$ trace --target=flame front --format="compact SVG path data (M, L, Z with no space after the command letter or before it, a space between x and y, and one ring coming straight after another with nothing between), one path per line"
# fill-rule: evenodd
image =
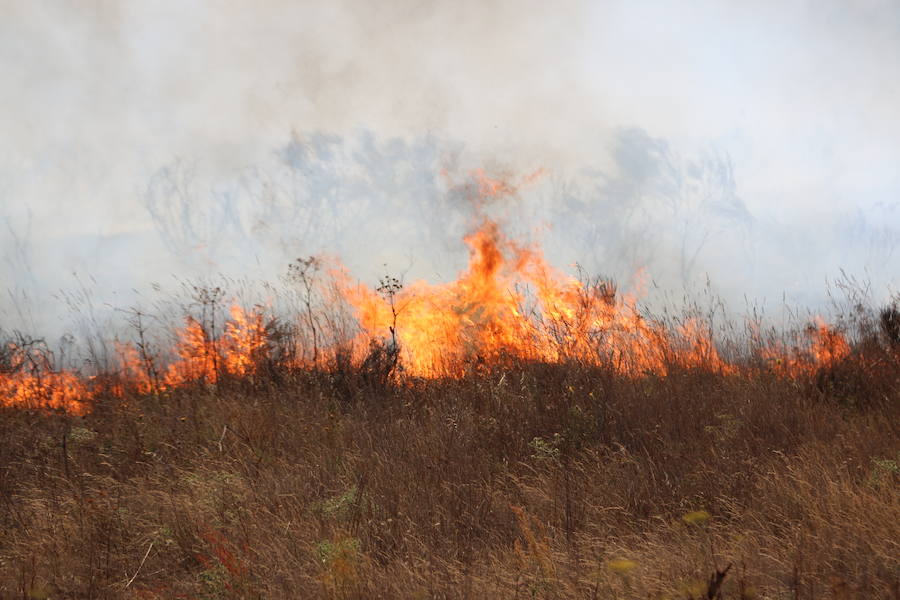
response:
M77 415L85 414L89 410L88 403L93 394L87 382L74 372L63 370L59 371L51 369L51 361L47 352L42 349L35 350L25 345L17 345L10 343L5 347L3 368L0 372L0 406L18 407L31 409L60 410Z
M808 327L805 332L807 340L805 347L795 347L789 350L780 344L764 349L763 356L769 363L774 372L785 377L795 377L808 376L823 368L832 367L849 356L851 351L849 343L843 334L828 326L821 317L816 317L815 322Z
M538 246L508 239L496 221L483 216L464 239L469 251L469 264L454 282L433 285L421 280L404 287L394 280L374 289L354 282L342 268L330 272L337 294L353 308L361 330L353 346L362 365L371 340L383 340L391 350L399 348L399 363L406 374L419 377L460 377L473 367L501 365L510 360L556 363L569 361L604 366L624 376L667 375L673 368L698 369L723 374L750 372L751 366L738 367L721 359L710 328L702 319L687 319L674 327L643 316L638 308L637 293L623 294L609 281L582 282L551 267ZM152 353L142 344L115 344L120 362L119 377L85 378L74 371L53 368L51 354L40 344L7 345L0 353L0 406L61 410L83 415L98 394L157 393L192 384L218 385L225 378L253 378L274 347L262 308L247 311L234 303L219 335L200 321L188 315L171 348ZM767 346L761 353L776 374L786 377L804 377L844 360L852 351L844 336L820 320L808 329L803 347ZM480 212L486 203L517 192L518 186L488 177L480 171L473 174L477 196L472 205ZM312 360L296 359L290 365L296 368L318 368L342 355L345 340L321 349L314 330ZM317 323L311 311L299 320ZM522 179L525 184L541 175L539 171ZM294 349L294 357L307 355Z
M225 323L223 335L218 339L213 338L198 320L190 316L186 318L184 327L177 332L177 341L174 347L175 358L160 375L156 376L153 358L142 355L133 345L119 344L120 361L125 378L137 391L144 393L169 389L195 382L214 384L224 375L246 377L254 373L269 343L262 310L245 311L240 305L232 304L229 313L231 318Z
M435 286L421 280L391 295L360 285L350 285L346 274L336 274L344 297L355 309L365 338L397 338L408 373L426 377L459 375L468 363L494 363L504 357L547 362L573 360L612 367L622 375L665 374L672 364L729 372L733 369L719 358L709 331L693 321L687 322L676 336L639 315L634 295L617 296L614 286L608 282L585 284L548 266L539 248L518 244L506 238L495 221L483 219L475 231L464 238L470 253L469 267L452 283Z
M164 369L158 370L157 357L141 352L136 344L115 343L120 365L119 377L100 382L95 378L86 378L71 370L53 368L50 354L42 347L36 350L29 345L6 345L0 377L0 406L45 410L61 410L78 416L90 411L91 400L104 391L116 396L123 396L128 389L143 394L163 391L194 383L216 384L225 375L243 378L254 374L266 352L269 341L263 314L260 310L246 311L236 304L230 308L230 319L225 323L223 336L214 340L196 319L188 317L183 328L178 331L173 353L175 357Z
M504 351L518 347L520 356L529 347L537 359L537 347L527 341L536 341L533 323L521 317L524 297L515 287L515 273L524 268L529 256L527 251L504 239L495 223L486 220L479 229L464 239L470 250L470 266L454 284L431 285L421 280L401 290L393 300L393 309L389 298L368 287L349 285L346 274L336 273L344 297L355 309L365 339L373 337L391 337L396 314L396 334L403 352L404 366L410 373L418 375L459 374L468 356L484 360L496 359ZM504 256L503 249L513 257L511 262Z

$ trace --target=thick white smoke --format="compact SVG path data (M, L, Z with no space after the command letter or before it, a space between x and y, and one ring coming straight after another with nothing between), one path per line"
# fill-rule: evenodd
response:
M653 3L423 2L136 2L4 3L0 42L5 108L0 115L0 268L6 292L0 303L0 325L56 334L67 329L71 304L95 304L97 313L128 305L153 282L223 273L271 280L295 257L324 251L340 256L352 271L369 280L386 270L435 279L450 280L466 259L461 240L472 213L458 185L473 167L516 178L541 166L547 173L495 211L513 230L541 240L554 261L625 280L642 265L662 288L677 290L706 282L740 308L743 296L817 306L823 302L827 281L845 271L871 280L877 301L896 290L900 261L900 118L900 14L890 2Z

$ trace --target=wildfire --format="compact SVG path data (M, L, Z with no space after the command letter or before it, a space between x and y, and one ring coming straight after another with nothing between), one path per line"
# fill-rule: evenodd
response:
M157 374L154 358L138 351L133 345L118 344L121 365L126 381L140 393L165 390L194 382L216 384L223 375L246 377L254 373L268 344L267 332L262 311L258 309L248 312L236 303L230 307L230 319L225 323L223 335L218 339L213 338L199 321L188 315L184 327L178 331L174 351L176 357L162 373Z
M482 215L464 240L469 252L469 263L454 282L435 285L421 280L405 286L394 280L385 280L376 288L354 283L341 267L331 270L332 287L353 310L361 331L352 344L362 365L373 348L397 350L402 372L417 377L459 377L475 365L500 365L511 359L552 363L570 361L607 367L624 376L666 375L673 369L700 369L723 374L738 374L743 370L721 358L708 325L700 319L688 319L673 327L643 316L638 307L638 292L621 293L611 281L581 281L550 266L538 246L509 239L496 221ZM29 343L0 348L0 406L60 409L73 414L84 414L97 394L158 393L190 384L220 384L224 377L252 378L275 346L262 308L246 310L234 303L219 330L188 315L170 347L151 351L142 343L115 343L120 365L117 377L83 378L73 371L54 369L50 353ZM804 377L846 358L851 350L845 337L820 320L808 329L808 343L802 348L769 347L762 352L779 376ZM478 172L472 174L477 198L472 202L478 213L486 200L516 193L519 187L542 175L539 170L513 185ZM340 354L342 346L324 347L313 330L313 360L296 360L294 368L320 367ZM311 326L317 323L309 305L300 322Z
M52 361L49 352L43 347L34 347L30 344L15 345L9 342L2 353L3 361L0 370L0 407L4 406L37 409L62 410L75 415L85 414L89 409L88 402L93 395L88 382L69 371L58 371L51 368Z
M230 311L231 320L227 323L224 339L224 346L222 350L225 371L236 376L245 376L252 375L260 364L260 360L268 345L268 335L264 321L264 316L261 310L255 310L249 313L245 312L238 304L233 304Z
M768 360L774 371L781 376L790 377L798 377L811 374L824 367L831 367L845 358L850 354L850 346L843 334L828 326L821 317L816 317L815 322L808 327L805 332L807 340L806 347L795 347L789 350L782 345L778 345L763 350L763 357Z
M390 293L348 283L346 274L338 274L343 296L355 309L365 338L396 338L402 353L403 365L410 374L427 377L459 374L471 361L493 363L506 357L549 362L570 360L607 365L625 375L665 374L672 364L728 372L733 369L720 359L708 331L695 321L686 322L675 335L640 315L635 295L618 296L612 283L603 281L587 284L550 267L537 247L518 244L503 235L497 223L485 218L465 240L470 252L469 266L455 282L435 286L422 280Z

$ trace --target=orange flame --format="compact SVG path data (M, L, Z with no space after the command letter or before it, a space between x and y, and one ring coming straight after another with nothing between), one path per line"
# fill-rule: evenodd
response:
M116 342L115 347L119 355L119 359L124 384L134 389L139 393L144 394L153 392L158 388L158 384L153 380L153 366L149 359L141 356L136 346ZM124 385L117 385L114 390L115 395L124 395Z
M828 326L821 317L816 317L815 322L806 329L807 348L795 347L789 350L780 344L764 349L762 353L763 357L768 360L774 372L785 377L798 377L811 375L820 369L835 365L847 357L850 353L850 345L842 333Z
M548 266L539 248L520 245L504 237L497 223L485 218L476 230L464 238L470 253L469 266L455 282L438 286L419 281L392 294L349 283L345 273L336 274L344 297L355 309L365 337L398 338L405 368L412 374L425 377L459 374L467 362L491 362L507 357L540 361L574 360L607 365L624 374L665 373L672 363L688 368L700 367L729 372L733 370L718 357L710 332L691 320L682 327L680 339L675 339L661 327L640 316L634 295L617 297L614 287L608 281L587 285Z
M624 376L665 375L674 368L706 370L723 374L737 374L746 370L722 360L708 324L698 319L687 319L675 328L644 317L638 307L637 292L623 294L609 281L582 282L549 266L539 247L507 239L497 222L484 216L464 239L469 251L469 264L454 282L434 285L421 280L404 287L392 280L376 289L354 283L343 269L332 269L333 284L340 297L354 309L361 330L355 348L372 348L369 340L389 340L389 348L399 347L402 369L418 377L462 376L470 366L502 364L507 359L547 362L573 361L607 367ZM126 389L140 393L155 393L193 383L218 384L224 376L242 378L253 377L272 346L262 309L247 311L234 303L218 338L199 321L188 316L170 352L171 362L159 365L135 344L115 344L120 358L120 378L106 391L123 396ZM0 406L61 409L74 414L84 414L101 389L96 380L51 367L48 353L10 345L0 356ZM809 376L823 366L835 364L849 355L851 347L843 335L820 320L809 328L807 348L769 347L762 352L778 374L789 377ZM471 173L479 195L472 204L479 211L483 200L517 193L520 187L477 171ZM324 356L342 357L342 347L321 348ZM522 186L544 175L542 170L522 178ZM303 360L293 366L320 366ZM363 364L366 356L355 356Z
M144 356L133 344L115 343L120 365L120 377L106 388L109 393L122 397L127 389L143 394L166 390L195 382L216 384L225 373L239 378L253 375L265 354L269 343L263 313L257 309L247 312L235 303L230 310L230 318L225 324L223 336L214 340L196 319L188 317L183 329L179 330L174 348L175 359L157 376L154 358ZM100 388L92 378L83 378L73 371L53 369L47 352L32 351L10 344L6 347L4 368L0 373L0 406L65 411L79 416L90 411L90 401L98 395Z
M237 304L233 304L230 310L231 320L227 323L222 351L225 370L230 374L237 376L246 376L251 375L255 372L268 345L268 336L264 322L264 315L259 309L248 313Z
M198 321L192 317L187 317L185 326L179 333L179 340L176 345L177 360L170 364L162 379L162 388L171 388L190 382L217 383L223 374L241 377L253 374L268 343L263 314L259 309L249 313L237 304L233 304L230 309L231 319L226 322L224 335L218 340L212 338Z
M216 346L215 340L211 339L201 324L192 317L187 317L185 326L179 333L179 339L175 347L178 358L169 365L162 379L163 388L175 387L185 383L197 381L213 384L218 381L220 359Z
M49 356L43 352L31 353L24 348L11 343L6 346L6 362L4 371L0 371L0 406L47 410L62 410L77 415L85 414L88 410L87 402L93 394L86 381L73 372L64 370L53 370Z

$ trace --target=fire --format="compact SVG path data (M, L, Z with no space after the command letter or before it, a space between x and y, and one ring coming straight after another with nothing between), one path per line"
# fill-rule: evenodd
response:
M815 321L805 331L807 342L806 348L796 347L789 350L779 344L763 350L763 357L768 360L773 370L781 376L790 377L798 377L812 374L821 369L833 366L850 355L850 345L843 334L828 326L821 317L816 317Z
M115 343L120 365L119 378L104 390L115 396L123 396L127 389L143 394L157 392L197 382L215 384L224 376L245 377L253 375L265 354L269 343L263 312L257 309L246 311L235 303L230 309L230 319L225 323L224 332L218 339L213 338L199 321L187 316L184 327L178 331L173 353L176 358L157 373L156 356L146 356L135 344ZM102 388L94 379L81 377L74 371L53 369L50 354L41 346L37 351L29 345L17 346L9 343L2 355L4 360L0 367L0 406L66 411L79 416L89 412L91 400L99 394Z
M355 360L365 365L364 349L398 350L401 372L418 377L460 377L474 366L501 365L510 360L558 363L570 361L607 367L624 376L667 375L674 369L697 369L723 374L742 374L751 368L732 365L720 356L710 326L700 319L687 319L674 327L643 316L638 305L639 292L621 293L611 281L581 281L550 266L539 246L509 239L496 221L482 215L464 240L469 252L469 263L454 282L435 285L421 280L405 286L389 278L376 288L354 283L341 267L331 270L333 290L352 308L359 325ZM218 332L210 325L188 315L170 347L153 353L143 344L115 343L119 364L118 377L86 378L73 371L54 369L49 351L31 343L0 348L0 406L58 409L74 414L85 414L98 394L157 393L192 384L218 385L226 378L252 378L275 347L263 309L246 310L234 302ZM851 347L843 335L820 320L807 330L808 342L804 348L769 347L762 352L778 374L788 377L808 376L849 356ZM539 170L514 185L477 171L471 175L477 197L471 202L479 214L487 200L517 193L520 187L543 175ZM297 359L289 365L298 368L321 368L331 358L343 357L343 345L321 346L316 330L312 330L313 361ZM309 304L301 323L317 324Z
M144 394L151 393L159 387L155 375L155 367L151 358L141 354L135 346L116 342L115 346L119 359L123 381L139 393ZM125 394L123 385L118 385L114 390L115 394L120 396Z
M230 307L230 319L225 324L224 333L220 339L213 338L198 320L187 316L184 328L179 332L175 350L177 357L168 367L162 378L161 389L167 389L193 382L216 384L224 374L240 377L250 376L254 373L267 345L267 337L262 310L248 312L236 303Z
M63 371L52 373L46 373L41 376L22 374L0 377L0 406L57 410L62 410L75 415L83 415L89 411L88 400L93 396L85 382L72 372Z
M162 379L162 388L170 388L189 382L199 381L203 383L216 383L218 379L220 358L214 341L199 322L192 317L187 317L185 326L179 334L175 349L178 358L169 365Z
M266 349L268 342L263 313L259 309L248 313L237 304L233 304L230 311L231 319L226 325L223 351L224 367L227 372L236 376L248 376L255 372Z
M519 317L523 308L524 296L514 288L516 270L523 269L528 258L527 251L504 239L495 223L486 220L482 227L464 239L470 250L470 266L454 284L431 285L421 280L397 292L394 299L368 287L349 285L347 275L336 273L344 298L354 307L365 337L393 337L391 330L397 321L395 330L403 354L404 366L410 373L418 375L459 374L467 357L477 356L483 360L496 359L503 350L514 348L529 348L528 352L538 354L537 344L528 344L528 340L536 341L532 323ZM503 249L513 256L512 261L506 260Z
M0 371L0 406L50 410L61 410L77 415L85 414L89 409L87 404L93 393L87 382L73 372L65 370L53 370L50 353L42 347L33 348L31 344L17 345L10 343L5 348L3 365Z
M588 285L549 266L539 248L516 243L506 238L495 221L484 218L476 229L464 238L471 254L468 267L455 282L436 286L420 280L405 288L386 293L363 286L349 285L345 274L338 274L344 297L355 309L365 338L397 339L402 353L404 367L412 375L427 377L459 374L471 361L493 363L506 357L549 362L572 360L610 366L624 375L665 374L672 365L732 372L732 368L720 359L708 331L695 321L686 322L677 337L639 314L635 295L618 296L611 282L599 282Z

